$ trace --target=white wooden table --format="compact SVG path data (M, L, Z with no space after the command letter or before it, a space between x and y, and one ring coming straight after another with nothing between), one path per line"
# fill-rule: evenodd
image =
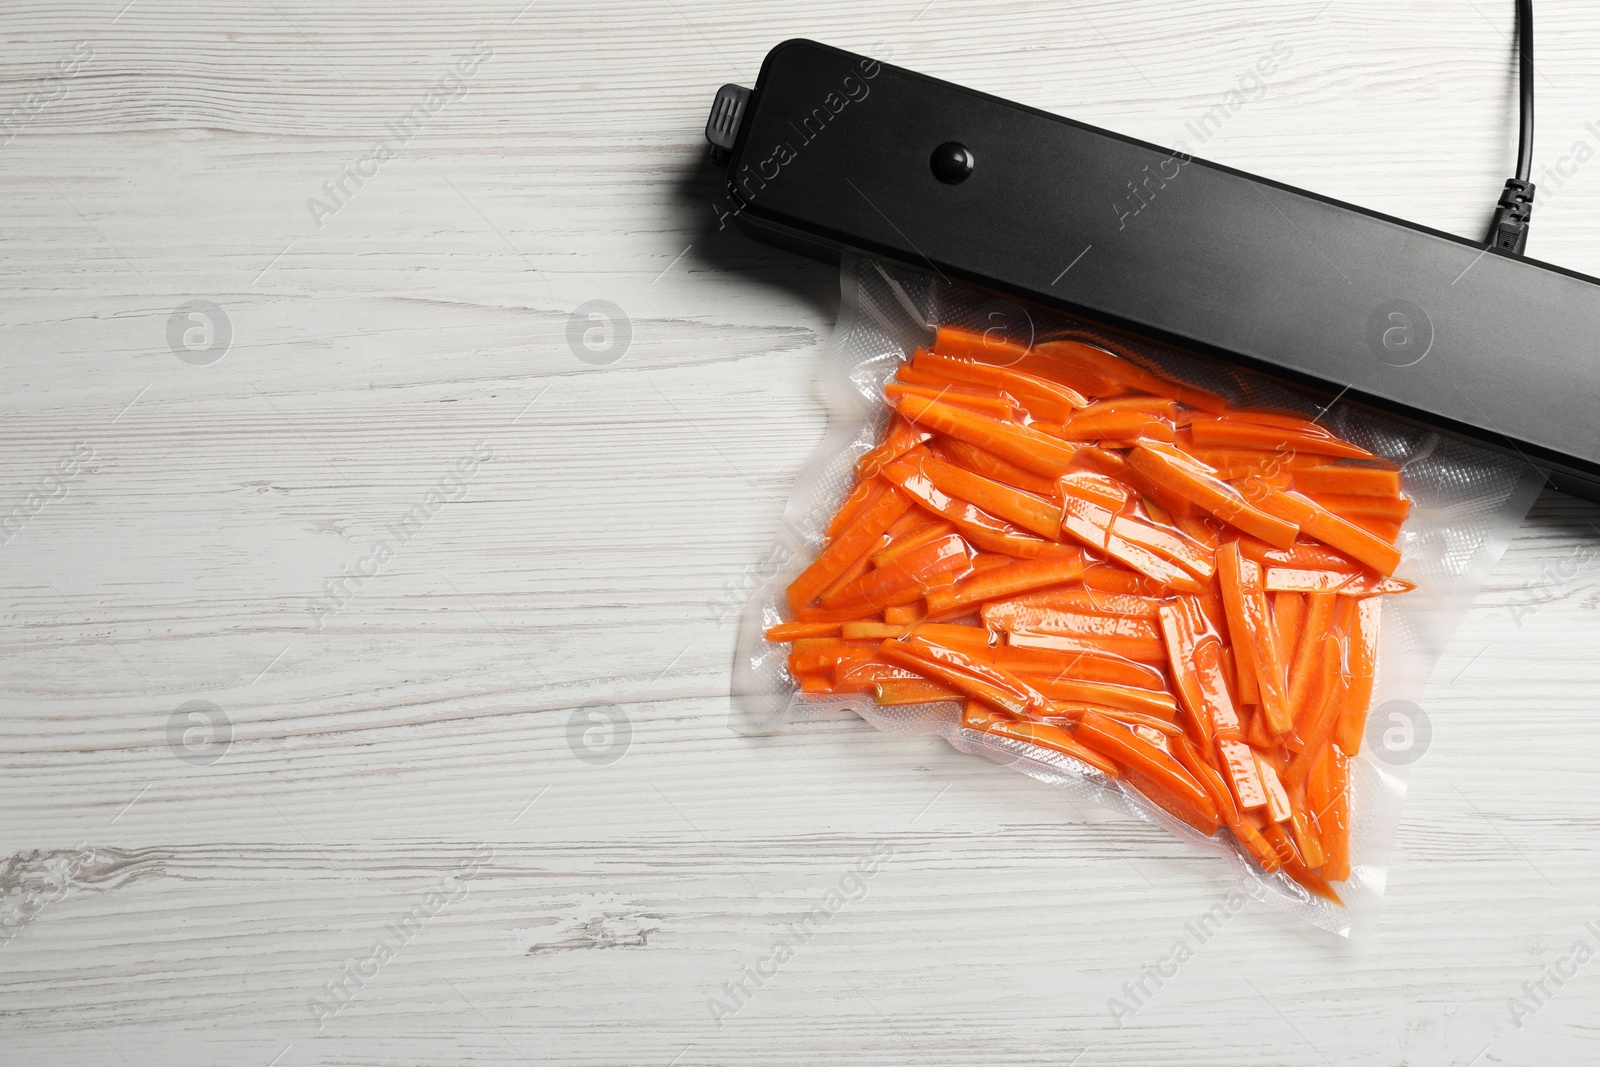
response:
M716 85L752 81L765 50L788 36L810 36L1451 231L1477 236L1513 161L1514 73L1511 2L985 0L360 3L13 3L0 18L0 195L5 353L0 462L4 628L0 754L0 1062L23 1065L888 1064L1581 1064L1599 1059L1600 962L1571 956L1577 941L1600 950L1600 801L1596 797L1600 510L1545 494L1457 636L1426 697L1436 739L1415 769L1380 929L1351 947L1251 903L1201 945L1186 926L1229 892L1222 865L1123 817L1071 811L1056 792L923 739L904 743L841 720L754 742L725 727L734 624L724 607L760 566L797 467L824 431L816 367L837 307L837 272L718 230L701 129ZM1535 256L1600 274L1599 8L1541 0ZM567 341L570 315L595 299L623 309L632 339L610 364L581 361ZM1278 42L1291 54L1203 146L1184 132ZM1135 1016L1114 1021L1107 1002L1185 938L1196 952ZM763 963L788 925L840 887L854 898L789 960ZM1550 997L1515 1022L1509 1001L1543 978Z

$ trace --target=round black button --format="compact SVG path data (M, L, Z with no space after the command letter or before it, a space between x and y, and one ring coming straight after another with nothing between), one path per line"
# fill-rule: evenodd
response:
M940 145L933 151L930 162L932 172L938 180L947 184L958 184L970 177L975 165L975 159L971 150L958 142L951 141Z

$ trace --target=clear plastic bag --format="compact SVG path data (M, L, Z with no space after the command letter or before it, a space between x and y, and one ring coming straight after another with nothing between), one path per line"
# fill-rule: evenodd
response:
M884 385L936 326L962 326L1024 344L1091 327L1062 314L1007 300L930 275L847 255L841 265L842 307L823 373L830 418L827 435L798 474L772 557L789 563L751 598L741 619L730 726L744 734L775 733L794 721L849 711L893 735L937 733L959 751L975 754L1056 786L1078 801L1089 800L1164 825L1174 833L1228 859L1245 890L1342 937L1375 922L1384 889L1388 858L1406 788L1407 766L1427 739L1416 735L1416 703L1437 660L1543 484L1529 465L1351 404L1334 403L1284 384L1161 344L1120 337L1141 361L1164 376L1217 393L1236 406L1300 413L1402 468L1403 489L1413 502L1397 543L1403 555L1397 575L1417 584L1413 592L1385 599L1367 736L1386 727L1388 714L1402 746L1364 745L1350 764L1350 879L1338 884L1342 907L1312 895L1283 874L1264 874L1223 832L1208 838L1115 780L1105 779L1068 756L961 726L961 705L949 703L879 708L868 695L803 695L786 669L786 646L768 643L763 631L790 617L783 590L824 545L823 531L855 480L854 463L881 439L889 414L882 400Z

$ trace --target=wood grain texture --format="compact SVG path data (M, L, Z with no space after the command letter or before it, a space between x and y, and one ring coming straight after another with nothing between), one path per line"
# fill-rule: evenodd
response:
M1381 927L1357 946L1337 945L1252 903L1201 942L1189 926L1228 897L1227 873L1152 826L1073 807L1055 792L922 739L898 741L842 720L753 741L725 728L736 604L763 561L794 474L825 428L817 363L837 307L837 272L719 231L700 129L715 85L753 79L764 51L787 36L813 36L1101 125L1458 233L1480 232L1513 158L1512 4L1291 0L1139 3L945 0L610 3L317 4L284 0L226 10L185 0L8 5L0 86L0 300L7 343L0 403L0 513L28 513L0 548L5 610L0 675L0 1061L33 1065L817 1064L1580 1064L1596 1060L1600 961L1584 965L1518 1027L1506 1005L1583 939L1600 947L1600 806L1594 794L1600 510L1551 493L1542 497L1452 644L1426 698L1436 740L1414 771ZM1600 274L1600 168L1593 99L1600 9L1568 0L1540 4L1537 256ZM320 225L309 207L469 54L490 52L456 92ZM592 366L567 345L569 315L592 299L624 308L633 338L619 361ZM232 346L210 366L179 361L168 340L169 317L196 298L224 310ZM1279 74L1202 146L1185 133L1275 41L1291 48ZM757 987L742 975L841 885L853 899ZM1195 952L1134 1016L1115 1020L1107 1004L1184 938ZM316 622L324 585L382 543L394 550L343 606ZM230 745L170 731L175 711L198 699L227 716ZM742 980L749 999L719 1020L708 1003ZM628 737L581 718L589 706L626 719Z

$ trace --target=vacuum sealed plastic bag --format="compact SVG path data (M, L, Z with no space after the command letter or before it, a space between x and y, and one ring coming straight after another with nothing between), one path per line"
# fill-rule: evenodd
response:
M826 365L830 431L797 480L775 555L790 564L751 600L742 623L735 679L734 729L768 733L801 718L851 711L891 734L937 733L952 745L1087 798L1159 823L1230 861L1249 890L1341 935L1375 920L1417 726L1416 702L1436 660L1542 483L1525 463L1201 357L868 259L845 258L841 314Z

